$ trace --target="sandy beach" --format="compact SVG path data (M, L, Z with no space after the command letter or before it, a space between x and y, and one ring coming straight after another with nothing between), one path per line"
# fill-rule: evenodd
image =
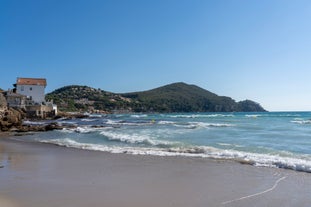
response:
M311 174L281 169L258 167L227 161L223 161L199 158L143 156L139 155L115 154L92 151L73 149L45 144L23 142L2 138L0 142L0 207L53 207L58 206L75 207L96 206L123 207L157 207L161 206L170 207L237 206L310 206L311 200Z

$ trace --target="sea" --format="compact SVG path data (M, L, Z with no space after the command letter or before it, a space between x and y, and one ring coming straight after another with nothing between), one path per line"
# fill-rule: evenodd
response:
M21 139L34 142L48 143L65 147L116 153L121 153L138 155L171 156L197 157L236 161L257 166L291 169L296 171L311 172L311 112L278 112L240 113L181 113L159 114L111 114L107 115L97 114L91 114L86 118L69 120L65 119L52 120L65 127L64 129L32 134ZM25 124L45 124L53 121L25 121Z

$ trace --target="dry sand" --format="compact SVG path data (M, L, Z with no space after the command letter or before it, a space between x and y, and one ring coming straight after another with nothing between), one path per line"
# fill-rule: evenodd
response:
M168 157L145 156L118 154L72 149L44 144L19 142L9 139L0 139L0 165L4 166L0 170L0 207L87 207L187 207L226 206L301 206L311 206L311 174L288 170L258 167L227 161L218 161L200 158Z

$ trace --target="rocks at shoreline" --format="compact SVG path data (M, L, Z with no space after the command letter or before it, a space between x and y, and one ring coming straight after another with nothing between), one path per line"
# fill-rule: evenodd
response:
M0 132L9 132L7 133L13 132L15 136L22 135L29 132L42 132L56 130L61 130L65 128L68 129L76 128L76 125L68 124L59 124L56 120L72 120L77 119L88 118L89 116L88 114L78 113L66 113L62 112L57 115L51 119L45 120L44 124L36 124L35 121L40 121L43 119L29 119L29 121L33 121L35 124L29 123L31 124L22 123L24 122L27 114L20 109L7 108L7 109L0 110ZM92 128L100 128L105 126L99 125L93 125ZM56 122L52 122L53 119Z
M66 127L67 128L72 128L75 126L62 126L60 125L56 122L49 123L42 125L23 124L23 120L25 119L26 115L26 114L22 109L18 109L10 108L0 107L0 132L15 132L19 133L34 132L39 132L55 130L60 130ZM68 120L80 118L87 118L88 116L89 115L78 113L64 113L60 112L57 116L53 117L54 120L59 119ZM2 104L1 106L7 104L1 102ZM40 120L41 119L34 119L36 120Z
M18 110L11 108L0 111L0 132L15 132L19 133L32 132L39 132L55 130L60 130L64 128L64 126L62 126L55 122L49 123L43 125L39 125L23 124L23 119L25 118L25 114L22 110ZM79 115L75 114L77 115L59 116L62 118L67 119L71 119L84 117L83 115ZM69 128L74 126L66 126L66 128Z
M21 126L22 125L22 121L24 117L24 115L22 111L20 110L18 110L11 108L4 110L0 112L0 131L8 131L12 128L15 127L17 128Z
M54 120L59 119L67 119L67 120L79 118L88 118L89 116L90 115L79 113L73 113L59 112L58 115L53 118Z
M54 123L49 123L51 124L43 125L22 125L16 128L11 130L12 131L25 133L26 132L41 132L45 131L60 130L64 128L65 127L58 125L60 124Z

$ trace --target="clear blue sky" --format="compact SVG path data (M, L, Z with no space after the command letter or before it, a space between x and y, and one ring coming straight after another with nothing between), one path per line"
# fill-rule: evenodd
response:
M166 84L181 81L197 85L220 95L230 96L236 100L253 99L269 110L311 110L311 0L305 0L174 0L14 0L0 0L0 87L4 89L11 88L17 77L43 77L48 79L47 93L65 85L76 84L85 85L113 92L126 92L146 90Z

